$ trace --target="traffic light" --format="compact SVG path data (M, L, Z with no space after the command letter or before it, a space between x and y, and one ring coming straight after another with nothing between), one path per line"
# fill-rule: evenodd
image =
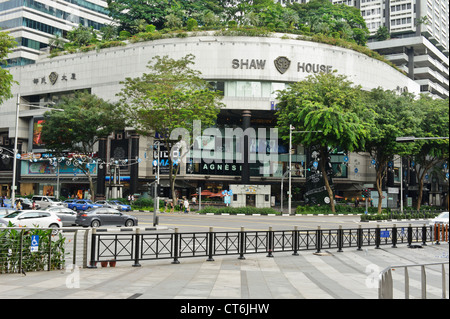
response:
M363 189L362 190L362 197L364 198L368 198L370 197L370 193L369 189L365 188Z

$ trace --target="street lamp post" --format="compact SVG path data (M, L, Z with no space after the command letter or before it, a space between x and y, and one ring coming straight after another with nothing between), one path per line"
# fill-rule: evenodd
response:
M65 111L62 109L50 108L37 105L27 104L21 104L20 101L20 93L18 93L17 96L15 122L15 127L14 150L14 155L13 166L12 187L11 202L13 206L15 201L16 179L17 171L18 149L18 136L19 116L19 110L21 105L26 106L34 107L44 109L54 110L61 111ZM55 104L52 102L48 104Z
M292 133L318 133L322 132L321 130L315 131L294 131L295 127L294 126L290 124L289 127L289 168L288 166L289 175L288 180L289 178L289 184L288 205L288 212L290 216L292 214L291 209L292 189L292 184L291 180L292 176L292 168L291 170L292 162Z

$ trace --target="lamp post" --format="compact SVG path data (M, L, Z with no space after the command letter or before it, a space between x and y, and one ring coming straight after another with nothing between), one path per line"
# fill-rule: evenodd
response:
M44 109L54 110L61 111L65 111L62 109L58 109L45 107L37 105L29 104L21 104L20 101L20 93L18 93L17 96L15 120L15 130L14 147L13 154L14 158L13 163L13 168L12 187L11 202L13 206L15 201L16 179L17 170L18 150L18 136L19 116L19 110L21 105L26 106L39 108ZM48 104L55 104L52 102Z
M291 214L291 208L292 188L292 184L291 180L292 176L292 168L291 170L292 162L292 133L318 133L322 132L321 130L315 131L295 131L294 132L295 128L294 126L290 124L289 127L289 165L288 169L289 175L288 180L289 178L289 182L288 207L288 212L290 216Z

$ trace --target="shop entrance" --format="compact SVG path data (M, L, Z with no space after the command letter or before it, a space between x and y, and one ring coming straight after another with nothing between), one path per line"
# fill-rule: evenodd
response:
M256 195L252 194L247 194L246 197L246 206L248 206L255 207L256 205Z

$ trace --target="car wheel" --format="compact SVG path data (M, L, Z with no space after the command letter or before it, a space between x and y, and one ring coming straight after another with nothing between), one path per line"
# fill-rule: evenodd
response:
M130 227L134 226L134 221L130 219L126 221L125 224L126 227Z
M100 221L96 220L93 220L91 223L91 227L96 228L100 226Z
M52 230L52 235L54 235L58 234L59 230L59 226L56 224L51 224L50 226L49 224L49 228L53 229Z

